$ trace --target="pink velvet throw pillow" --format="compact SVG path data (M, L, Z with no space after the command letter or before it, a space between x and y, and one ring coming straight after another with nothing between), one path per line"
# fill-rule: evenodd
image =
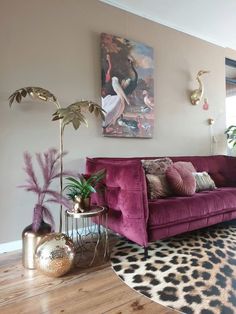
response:
M190 196L194 194L196 190L196 181L192 173L196 171L192 164L189 162L176 162L166 170L166 178L173 191L176 195L183 196Z
M177 162L176 162L173 164L179 168L177 169L186 169L190 171L191 172L196 172L196 170L192 163L191 162L179 161Z

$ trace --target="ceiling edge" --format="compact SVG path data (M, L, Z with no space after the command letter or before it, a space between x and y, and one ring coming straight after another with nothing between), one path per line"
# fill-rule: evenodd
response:
M170 23L162 19L152 17L147 14L140 13L139 11L129 7L125 5L122 5L118 2L114 0L99 0L99 1L118 8L129 12L136 15L152 21L160 24L165 26L176 30L186 34L200 39L208 42L221 47L226 48L225 44L218 42L215 40L206 36L202 36L202 35L196 33L190 32L187 33L186 30L185 30L179 26ZM235 48L230 48L233 49Z

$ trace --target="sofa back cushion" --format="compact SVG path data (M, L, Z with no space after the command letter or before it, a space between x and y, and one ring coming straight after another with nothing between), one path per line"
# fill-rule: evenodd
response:
M195 168L197 172L201 172L206 171L211 177L214 181L217 187L236 186L236 157L232 157L223 155L215 155L213 156L183 156L169 157L173 162L184 161L191 162ZM156 159L161 157L131 157L133 158L128 158L128 160Z
M197 172L207 172L211 177L215 183L217 187L223 187L232 186L236 185L236 158L222 155L218 155L216 156L196 156L174 157L170 157L174 161L190 161L195 168Z
M214 156L187 156L169 157L173 162L184 161L191 162L195 168L197 172L201 172L206 171L211 177L214 181L217 187L223 187L236 186L236 157L232 157L221 155ZM131 165L133 161L137 166L136 162L139 162L141 166L141 160L145 159L146 160L161 158L157 156L151 157L130 157L124 158L120 157L110 158L102 158L104 157L96 158L92 158L98 166L98 164L102 165L98 168L100 169L104 168L103 163L108 164L112 167L112 165L116 164L120 164L121 169L123 164L127 164ZM95 167L93 170L95 171ZM145 176L143 179L145 180ZM135 180L136 182L139 180Z

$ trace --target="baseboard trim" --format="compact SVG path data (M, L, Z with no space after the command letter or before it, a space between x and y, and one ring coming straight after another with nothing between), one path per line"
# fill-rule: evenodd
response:
M7 242L9 243L4 243L0 244L0 254L20 250L22 249L22 241L20 240L16 240L18 241Z
M22 240L16 240L18 241L14 241L0 244L0 254L6 253L19 250L22 250ZM84 230L81 228L79 228L78 231L79 231L81 235L85 235ZM76 231L74 228L73 234L74 232L74 236L76 235ZM72 230L69 230L69 234L71 235L72 234ZM103 228L103 226L100 227Z

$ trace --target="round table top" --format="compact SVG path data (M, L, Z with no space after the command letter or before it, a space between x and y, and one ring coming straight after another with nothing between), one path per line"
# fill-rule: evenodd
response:
M67 216L70 216L74 218L86 218L93 217L97 216L102 215L107 212L107 207L100 206L94 205L92 205L88 211L82 212L76 212L72 209L73 210L66 210L66 211Z

